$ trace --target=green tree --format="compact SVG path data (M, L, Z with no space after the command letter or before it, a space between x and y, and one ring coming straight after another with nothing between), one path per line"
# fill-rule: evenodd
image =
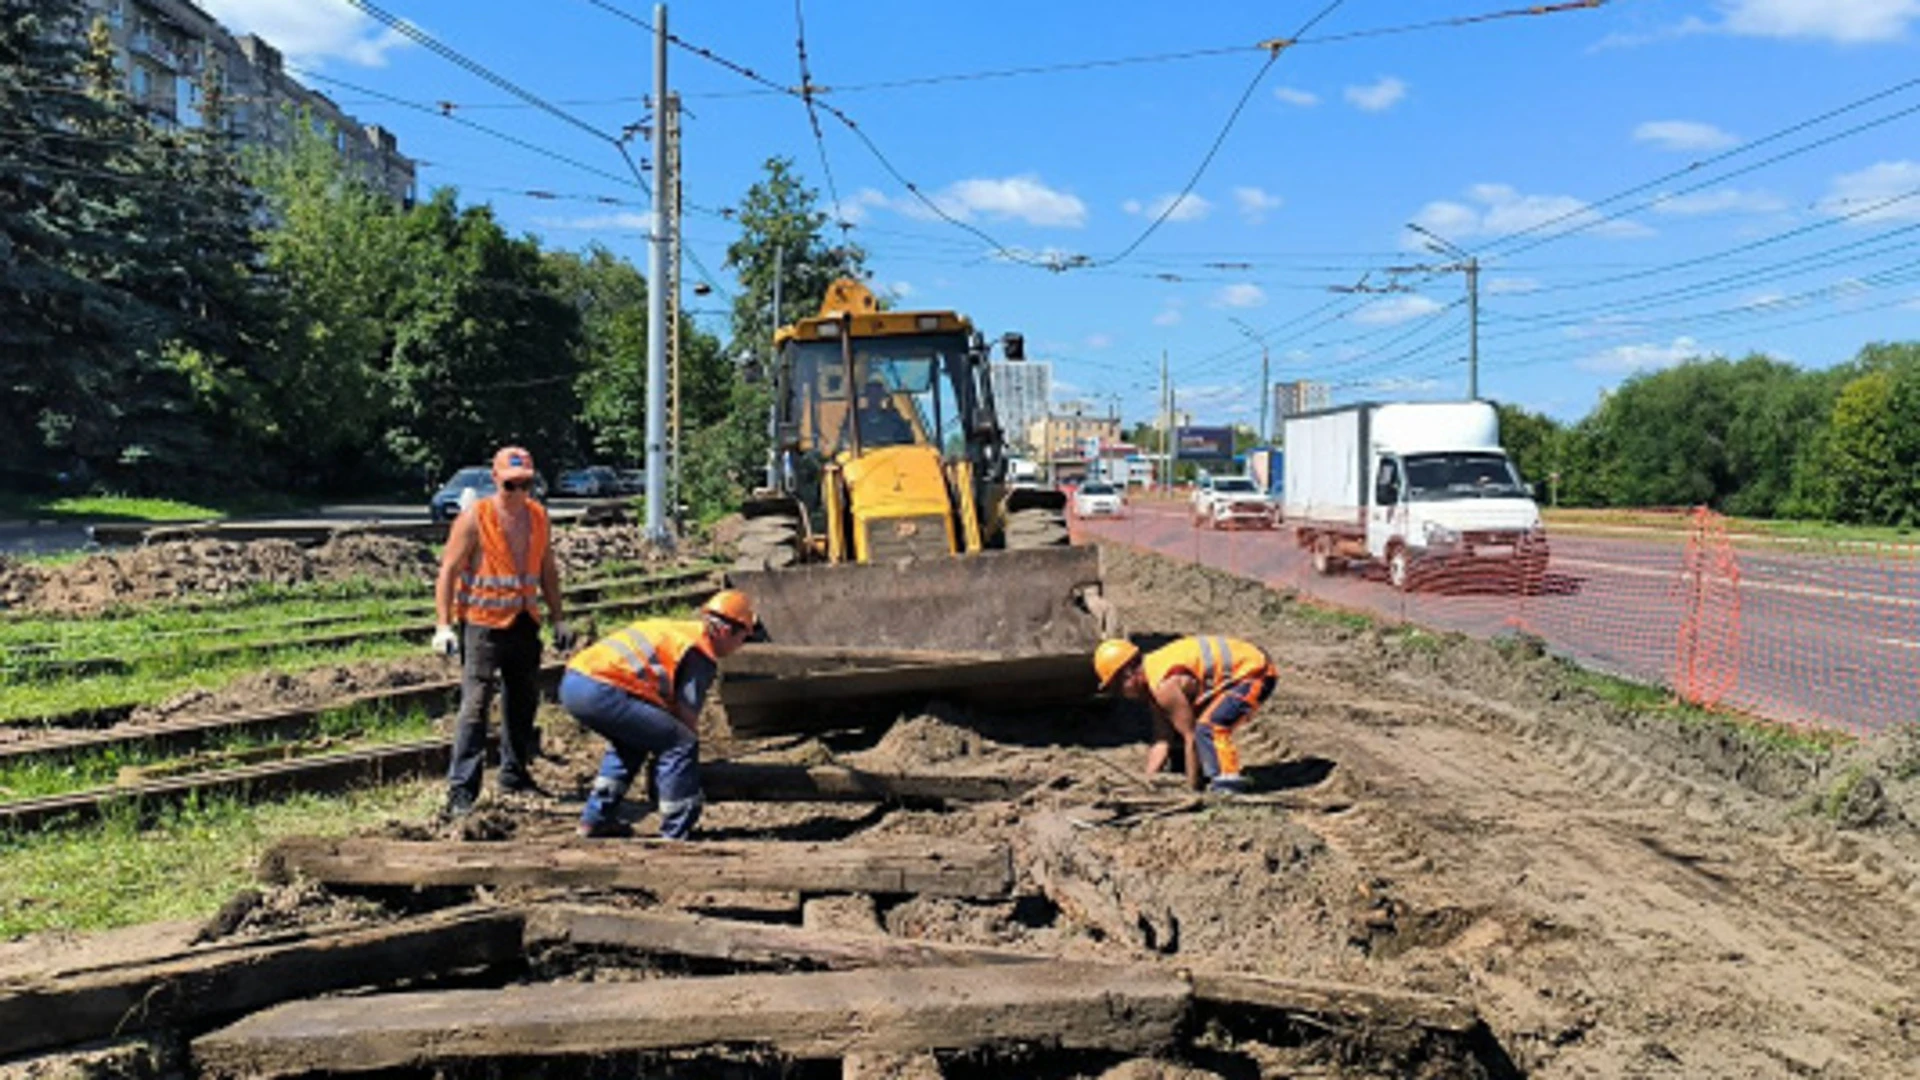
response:
M1863 350L1851 370L1856 373L1841 388L1834 403L1816 467L1823 478L1820 494L1827 515L1839 521L1889 525L1920 525L1920 418L1920 347L1875 345Z
M573 305L582 323L576 383L583 437L592 456L627 463L645 460L645 402L647 359L647 284L639 270L597 243L582 253L549 251L544 258L558 297Z
M405 214L402 232L407 271L387 317L393 349L378 385L391 414L382 441L404 473L482 460L503 442L526 445L540 461L565 461L576 444L576 396L581 320L579 310L559 294L559 283L534 240L506 236L487 206L459 208L454 191L443 188Z
M1545 496L1549 475L1559 469L1560 425L1549 417L1513 405L1499 404L1497 410L1501 444L1515 464L1524 479L1539 486L1541 496Z
M324 484L363 465L378 442L391 407L383 377L390 340L389 320L405 281L418 280L428 271L413 264L397 208L351 173L305 115L295 115L289 125L295 136L288 147L249 160L250 177L264 197L270 224L259 234L266 267L280 294L271 326L265 381L274 388L271 404L253 413L257 434L269 457L305 483Z

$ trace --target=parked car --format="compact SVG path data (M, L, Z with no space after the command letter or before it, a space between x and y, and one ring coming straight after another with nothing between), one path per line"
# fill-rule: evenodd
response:
M1102 517L1120 517L1126 514L1126 504L1123 494L1111 484L1101 481L1090 480L1081 484L1073 493L1071 504L1074 515L1079 518Z
M429 503L429 518L436 523L449 522L474 501L495 494L496 488L490 467L482 465L465 467L456 471L432 496ZM547 494L545 480L536 474L533 491L534 500L544 501Z
M563 471L558 478L555 487L556 494L575 497L600 498L620 494L618 473L609 466L590 466L585 468Z
M1191 498L1193 521L1196 527L1217 529L1235 527L1274 528L1278 526L1278 514L1274 501L1247 476L1205 476L1195 485Z
M618 494L636 495L645 493L647 475L644 469L623 469L616 472Z

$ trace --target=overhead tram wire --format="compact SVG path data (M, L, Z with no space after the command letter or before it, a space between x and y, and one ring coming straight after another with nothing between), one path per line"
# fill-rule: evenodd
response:
M1662 185L1755 150L1869 105L1920 86L1920 77L1899 83L1698 161L1606 197L1495 238L1480 246L1479 253L1491 253L1512 241L1535 234L1554 225L1590 215L1597 209L1639 195ZM1717 177L1717 182L1750 172L1754 169L1815 148L1915 111L1910 108L1805 146L1789 154L1778 155L1755 166ZM1576 226L1514 249L1498 252L1507 257L1533 248L1615 218L1618 214L1597 220L1576 222Z
M624 186L636 186L649 195L650 191L643 179L636 185L634 179L588 164L556 151L421 102L412 101L319 73L297 68L287 69L302 78L337 86L398 106L442 118L549 159Z
M796 45L800 78L799 95L804 105L824 176L832 202L834 219L840 230L843 255L849 239L848 230L853 226L844 218L844 209L829 160L815 102L816 88L810 73L806 45L805 20L802 0L793 0L796 26Z
M565 123L609 144L618 152L641 189L652 197L651 189L638 165L630 155L622 137L601 130L588 122L529 91L447 45L409 21L397 17L368 0L344 0L350 5L397 33L474 75ZM663 103L655 103L656 110L663 107Z

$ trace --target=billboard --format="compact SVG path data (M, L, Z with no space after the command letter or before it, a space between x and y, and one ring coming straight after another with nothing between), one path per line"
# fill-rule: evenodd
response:
M1234 435L1232 427L1222 426L1212 427L1184 426L1175 429L1175 455L1177 459L1224 460L1234 458Z

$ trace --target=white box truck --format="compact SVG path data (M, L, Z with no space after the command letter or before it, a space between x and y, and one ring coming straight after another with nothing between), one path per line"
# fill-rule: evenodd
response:
M1410 591L1427 573L1441 569L1495 570L1514 575L1525 586L1538 585L1550 554L1537 503L1499 443L1497 413L1491 402L1367 403L1291 416L1284 421L1283 512L1299 544L1310 551L1316 572L1335 573L1350 561L1374 560L1383 565L1394 588Z

